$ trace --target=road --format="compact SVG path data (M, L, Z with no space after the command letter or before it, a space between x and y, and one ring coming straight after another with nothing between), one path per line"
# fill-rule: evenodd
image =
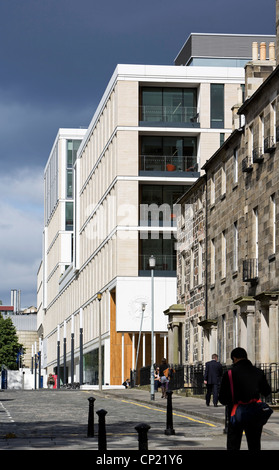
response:
M147 434L148 442L148 451L168 453L169 459L171 454L175 460L182 453L189 450L226 450L226 434L224 434L224 425L179 411L173 411L173 426L170 435L166 435L167 423L167 416L166 407L160 406L160 400L156 404L139 402L128 397L115 396L110 394L78 390L42 390L24 391L6 390L0 392L0 450L99 450L98 435L99 420L97 412L102 409L107 412L105 417L106 437L106 451L122 451L139 450L138 433L135 428L138 424L147 423L150 427ZM265 434L262 440L263 450L279 450L278 435ZM94 406L94 436L88 438L89 397L95 397ZM244 437L242 448L246 450L246 442Z
M147 433L148 449L165 450L208 448L225 449L225 438L222 425L211 423L201 419L181 413L173 413L172 435L166 435L167 423L167 414L165 409L115 397L98 396L90 391L47 390L27 391L13 391L5 390L0 393L0 449L42 448L80 448L88 450L98 450L98 432L99 418L96 411L103 409L107 411L105 418L107 449L116 450L122 450L129 449L138 450L138 439L139 435L135 428L138 424L146 423L151 427ZM89 397L95 397L94 406L94 438L88 438Z

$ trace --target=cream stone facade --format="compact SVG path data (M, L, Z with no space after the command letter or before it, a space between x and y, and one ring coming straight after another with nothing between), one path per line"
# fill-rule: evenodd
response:
M244 84L244 70L240 67L195 67L118 65L115 70L86 132L79 130L60 130L46 167L45 176L52 175L46 190L46 214L44 232L43 260L38 272L38 324L42 345L43 366L49 374L64 365L64 350L67 369L67 381L93 385L98 384L98 357L100 341L102 346L103 384L120 385L136 366L150 365L151 351L151 321L152 311L151 274L148 259L151 254L157 259L154 274L154 360L159 363L162 357L168 357L168 319L164 312L177 302L176 249L177 237L175 203L198 179L202 167L232 131L232 115L228 110L234 105ZM73 226L65 227L67 204L65 176L66 164L65 141L82 139L73 164ZM222 113L213 120L211 107L215 92L218 97L218 105ZM139 337L140 341L137 365L136 359ZM59 172L54 162L59 162ZM173 319L178 315L175 308ZM148 216L143 212L147 208Z

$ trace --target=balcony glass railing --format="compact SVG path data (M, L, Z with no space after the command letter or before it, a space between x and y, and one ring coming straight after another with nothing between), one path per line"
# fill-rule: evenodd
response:
M196 156L163 156L145 155L141 155L140 158L140 172L185 172L187 173L192 172L198 172L198 165ZM171 173L166 173L170 175L171 177Z
M162 255L154 255L156 259L156 262L155 271L175 271L176 269L176 255L160 254ZM139 270L142 271L150 271L149 261L150 255L145 254L147 255L140 255L139 258Z
M154 122L177 123L199 123L199 113L197 107L191 107L175 106L177 107L169 106L162 106L146 105L140 107L140 121L149 122Z

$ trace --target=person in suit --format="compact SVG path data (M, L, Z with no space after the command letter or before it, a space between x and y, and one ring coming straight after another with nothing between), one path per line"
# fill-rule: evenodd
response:
M206 405L209 406L210 402L211 395L213 394L213 402L214 406L217 406L218 400L219 387L220 385L223 373L223 369L221 364L218 360L218 354L212 354L212 360L207 362L206 363L204 378L204 382L207 388L206 399Z

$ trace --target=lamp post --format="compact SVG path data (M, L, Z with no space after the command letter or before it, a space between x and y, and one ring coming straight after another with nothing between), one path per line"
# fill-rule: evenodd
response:
M57 328L57 389L60 389L60 325L58 325Z
M154 387L154 370L153 366L154 362L154 269L156 264L156 260L154 256L152 254L149 259L149 264L151 271L151 364L150 373L151 395L151 400L155 400Z
M71 382L73 385L74 381L74 315L72 315L71 324Z
M80 385L84 384L83 383L83 310L84 309L80 308L80 375Z
M144 312L146 307L146 303L142 303L142 311L141 322L139 335L137 348L136 361L135 370L135 374L134 381L136 385L136 383L137 367L139 351L141 336L143 321Z
M102 364L101 345L101 305L102 293L100 292L97 293L97 298L99 302L99 348L98 367L99 385L99 389L101 392L102 388Z
M63 383L65 386L66 382L66 321L64 321L64 329L63 346L64 361L63 366Z

